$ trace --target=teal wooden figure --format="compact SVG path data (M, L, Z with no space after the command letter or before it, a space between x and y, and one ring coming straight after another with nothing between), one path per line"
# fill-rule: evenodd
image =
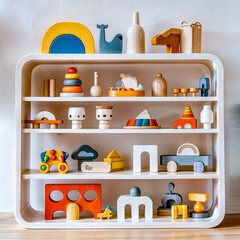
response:
M208 90L210 89L209 78L200 78L199 83L199 88L201 91L201 96L208 96Z
M100 24L102 25L97 25L97 29L98 27L100 30L99 47L99 52L104 54L111 53L122 53L122 43L123 37L122 39L122 34L118 34L113 38L111 42L107 42L105 38L105 28L108 28L108 25Z

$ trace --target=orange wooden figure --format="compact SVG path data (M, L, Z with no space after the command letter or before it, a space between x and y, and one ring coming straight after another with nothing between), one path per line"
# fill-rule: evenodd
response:
M63 211L67 213L68 216L68 206L74 204L79 206L79 212L86 211L86 210L90 211L94 214L94 218L98 220L97 214L102 211L101 210L101 185L99 184L49 184L45 185L45 220L52 220L54 212L59 211ZM50 195L50 193L56 190L61 191L63 195L63 199L60 201L56 201L52 200ZM80 194L80 198L76 201L71 201L67 196L68 192L72 191L70 190L75 190L79 192ZM96 192L97 196L95 200L91 201L85 199L84 195L88 190L92 190Z
M178 120L174 123L173 128L178 129L182 129L197 128L197 121L194 117L193 113L190 107L188 106L186 106L182 118Z
M152 46L153 45L166 45L166 53L179 53L180 51L180 29L178 29L172 28L168 30L158 35L157 35L151 39Z

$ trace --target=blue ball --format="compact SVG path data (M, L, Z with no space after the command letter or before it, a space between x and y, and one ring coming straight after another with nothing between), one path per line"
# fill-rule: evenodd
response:
M65 87L66 86L81 86L82 85L82 81L79 79L65 79L63 83Z

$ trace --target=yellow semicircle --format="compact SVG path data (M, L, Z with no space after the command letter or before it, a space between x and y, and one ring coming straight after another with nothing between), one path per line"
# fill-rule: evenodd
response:
M88 28L81 24L76 22L61 22L53 25L48 29L44 36L42 40L42 46L41 53L49 53L50 49L50 47L54 39L61 35L66 34L70 34L74 35L80 39L83 43L85 48L85 53L88 54L93 54L94 52L94 40L92 35Z

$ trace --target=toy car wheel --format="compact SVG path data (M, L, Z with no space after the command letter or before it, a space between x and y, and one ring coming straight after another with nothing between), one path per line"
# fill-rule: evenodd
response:
M167 171L170 172L176 172L177 170L177 163L174 161L169 161L167 164Z
M47 173L49 171L49 167L48 164L44 163L41 163L39 166L39 171L42 173Z
M68 171L68 167L67 163L61 163L58 165L58 169L59 173L66 173Z

